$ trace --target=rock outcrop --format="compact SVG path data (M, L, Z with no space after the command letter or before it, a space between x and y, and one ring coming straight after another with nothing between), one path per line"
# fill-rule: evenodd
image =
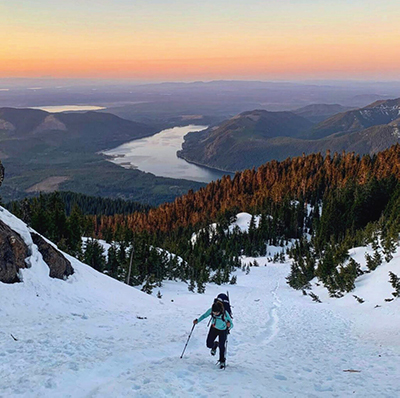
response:
M35 233L31 233L32 239L34 243L38 246L39 251L42 255L43 259L49 267L50 271L50 277L60 279L64 279L70 275L72 275L74 271L70 262L57 250L51 245L47 242L39 235Z
M25 260L30 254L28 247L18 233L12 230L10 227L0 220L0 281L6 283L14 283L20 281L19 274L19 270L22 268L28 268Z
M7 283L13 283L20 282L19 270L23 268L27 268L27 264L25 260L31 255L29 248L19 234L13 230L6 224L0 220L0 282ZM74 270L70 262L60 252L47 242L38 234L31 232L33 242L38 246L38 249L50 270L49 276L53 278L64 279L73 274ZM4 169L0 161L0 186L4 177Z

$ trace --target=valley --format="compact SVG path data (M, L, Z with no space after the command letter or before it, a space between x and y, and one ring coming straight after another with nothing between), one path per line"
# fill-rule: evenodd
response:
M118 197L154 205L173 200L177 196L184 194L190 189L197 189L203 185L197 182L175 178L164 178L136 170L128 170L106 161L106 159L97 152L114 147L132 140L154 135L157 131L156 127L123 119L111 114L102 112L66 113L53 113L32 109L0 108L0 145L6 177L1 193L3 200L12 200L39 193L38 191L65 190L106 197Z
M140 201L154 205L171 201L191 189L197 190L208 182L237 171L260 166L271 160L282 160L304 154L348 151L363 154L373 154L398 142L398 124L395 117L397 100L381 99L391 93L399 92L398 86L359 84L327 86L256 82L219 82L173 83L142 85L82 85L78 82L55 86L48 81L41 80L30 84L10 87L0 93L0 104L7 99L9 104L29 104L34 108L48 109L49 113L36 109L22 109L2 108L0 116L0 152L7 176L2 189L2 198L7 201L37 194L42 189L69 190L86 194ZM204 131L186 134L182 147L176 142L175 154L167 155L176 165L164 167L163 151L172 147L165 141L158 141L159 161L150 155L143 155L137 147L138 156L132 163L123 149L123 157L111 155L115 164L109 163L101 153L132 142L140 145L164 130L186 128L191 124L210 126ZM357 105L374 97L379 101L358 109ZM394 112L392 116L384 116L390 107ZM378 94L371 94L372 86Z
M178 179L183 179L207 183L222 178L223 173L207 168L200 167L189 163L177 156L177 151L180 150L184 135L190 132L197 132L205 129L207 126L188 125L183 127L175 127L163 130L150 137L136 140L126 143L118 147L102 152L110 161L122 167L129 169L137 169L141 171L148 172L160 177L166 177Z

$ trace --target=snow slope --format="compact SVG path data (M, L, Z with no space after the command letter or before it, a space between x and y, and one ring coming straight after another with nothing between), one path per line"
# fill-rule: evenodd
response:
M219 370L205 345L207 320L196 326L182 360L180 356L192 326L192 320L206 311L215 296L228 288L210 284L203 295L190 293L184 283L166 282L161 289L162 299L147 295L99 273L68 256L76 272L66 281L49 279L47 269L29 236L27 226L1 208L0 218L21 234L27 243L32 245L31 268L23 271L23 283L11 285L0 284L0 397L269 397L400 397L400 391L400 320L399 301L385 302L392 290L388 280L388 270L400 274L400 259L398 254L389 264L384 263L372 274L365 275L354 293L364 298L366 303L360 304L349 294L341 299L328 299L316 285L313 289L324 302L319 304L288 287L285 281L290 265L267 263L267 259L257 258L260 267L251 268L250 275L238 270L238 285L228 287L234 311L234 328L229 338L226 371Z

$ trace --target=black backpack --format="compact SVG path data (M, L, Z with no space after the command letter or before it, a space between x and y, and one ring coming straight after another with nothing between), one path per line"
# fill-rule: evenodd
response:
M218 302L218 301L222 303L224 306L225 311L229 313L230 317L233 318L230 304L228 295L224 294L225 293L221 293L214 299L214 303Z

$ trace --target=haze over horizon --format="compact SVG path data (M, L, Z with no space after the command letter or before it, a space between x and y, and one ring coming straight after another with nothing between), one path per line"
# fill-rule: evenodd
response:
M325 80L346 79L387 81L397 80L400 63L400 53L393 50L400 45L400 2L392 0L355 0L350 3L343 0L300 0L295 2L290 0L248 1L233 0L228 2L204 0L200 5L192 0L175 0L167 3L159 0L148 2L140 0L133 3L127 0L76 1L43 0L39 3L31 0L17 0L11 3L0 0L0 36L2 40L0 51L0 78L39 78L43 77L62 78L127 79L140 82L215 80Z

